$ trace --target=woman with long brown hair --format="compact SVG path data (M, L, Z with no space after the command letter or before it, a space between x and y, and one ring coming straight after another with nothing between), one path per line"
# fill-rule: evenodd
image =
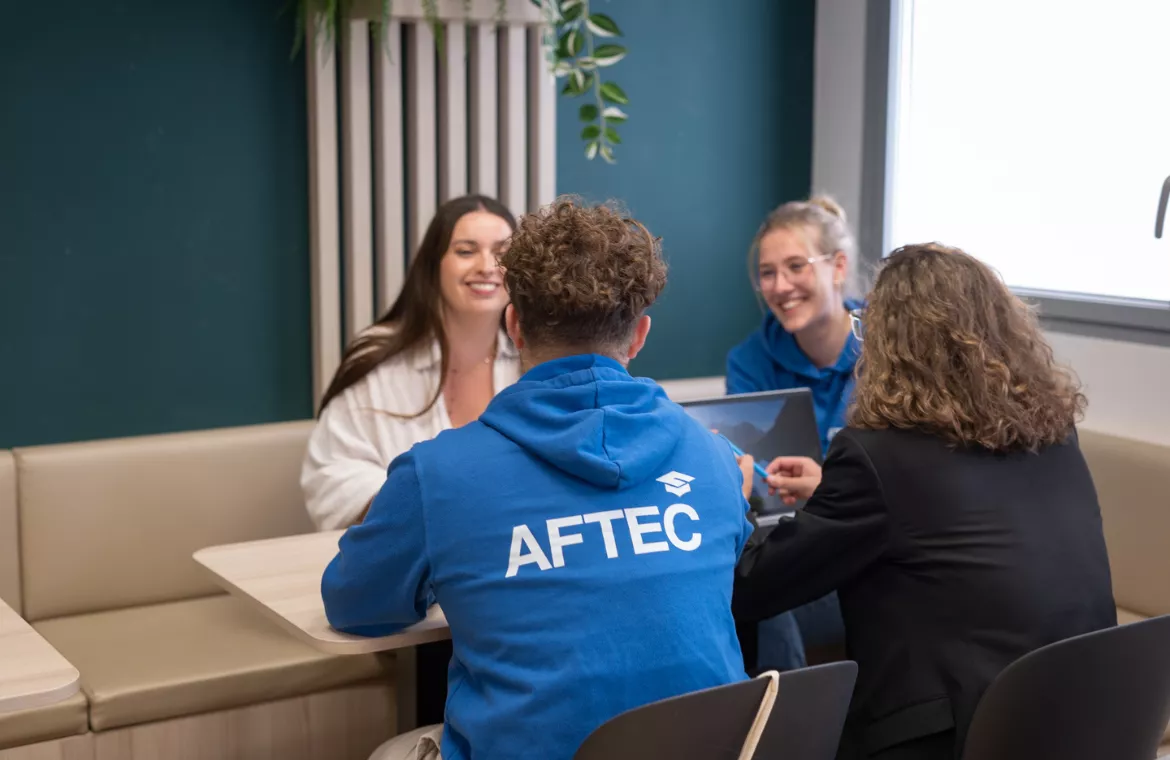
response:
M515 220L506 207L489 197L470 195L448 201L439 208L410 264L402 291L386 315L353 339L321 402L318 423L310 439L300 478L308 511L320 530L344 528L358 522L384 482L390 462L414 444L478 418L496 392L515 382L520 373L518 355L502 329L502 317L508 298L498 261L515 229Z
M1078 446L1075 425L1086 403L1073 375L1056 364L1031 311L981 262L957 249L931 244L899 248L886 261L855 330L862 344L848 426L834 438L822 470L810 459L781 458L769 464L769 484L788 499L809 498L806 507L766 536L759 530L746 547L737 571L733 608L738 619L763 619L837 589L846 626L849 655L860 669L839 758L950 760L960 752L975 705L996 674L1017 658L1048 643L1116 624L1108 561L1093 481Z

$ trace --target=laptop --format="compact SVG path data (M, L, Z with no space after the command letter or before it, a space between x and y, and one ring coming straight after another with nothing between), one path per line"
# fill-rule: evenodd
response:
M764 467L777 456L807 456L820 464L823 459L811 391L806 388L729 395L683 402L679 405L707 428L717 430ZM767 485L757 473L754 478L752 504L762 526L803 507L802 501L793 506L785 505L778 496L769 496Z

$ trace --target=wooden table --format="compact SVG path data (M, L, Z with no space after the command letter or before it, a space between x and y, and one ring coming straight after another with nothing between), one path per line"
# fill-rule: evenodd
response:
M17 613L0 600L0 712L6 712L41 707L65 700L78 693L80 686L80 673L43 638Z
M399 731L441 721L446 683L446 666L450 656L450 644L420 645L447 640L451 636L446 620L438 606L432 607L426 619L398 634L382 637L359 637L338 632L328 624L320 591L321 578L329 562L336 554L342 531L332 531L205 548L194 553L194 559L210 573L214 580L234 595L246 601L294 636L321 651L336 654L360 654L398 649L396 674L399 694Z

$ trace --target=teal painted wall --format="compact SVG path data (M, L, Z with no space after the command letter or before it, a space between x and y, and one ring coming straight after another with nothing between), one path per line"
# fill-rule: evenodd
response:
M5 38L0 59L0 447L301 418L311 414L304 60L289 60L293 23L278 13L286 0L204 0L189 2L60 0L52 3L14 3L4 11Z
M750 241L766 213L781 202L806 195L810 187L812 133L814 0L736 0L732 2L699 2L695 0L593 0L593 8L611 15L623 30L630 55L608 71L631 98L616 166L584 159L577 110L583 99L562 99L558 106L558 192L578 193L591 201L617 197L662 240L671 270L667 290L652 312L654 324L646 347L631 369L660 379L724 374L725 352L757 326L762 316L747 278L746 256Z
M7 35L0 57L0 447L307 418L311 414L304 58L289 61L292 21L279 13L286 0L202 0L198 3L60 1L48 4L20 3L5 11ZM632 54L611 71L633 99L617 166L584 161L574 101L559 104L558 189L597 199L619 197L663 240L672 271L650 341L634 370L662 378L722 374L725 351L756 325L760 315L747 282L744 251L767 209L808 191L811 147L813 0L737 0L731 13L726 3L667 0L594 0L623 25Z

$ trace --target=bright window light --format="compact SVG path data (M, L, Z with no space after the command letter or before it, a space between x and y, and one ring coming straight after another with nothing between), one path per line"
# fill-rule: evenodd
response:
M895 65L888 247L933 240L960 247L994 266L1012 287L1131 299L1170 301L1170 218L1161 240L1153 237L1160 189L1170 172L1170 0L1115 0L1107 4L1053 0L904 0Z

